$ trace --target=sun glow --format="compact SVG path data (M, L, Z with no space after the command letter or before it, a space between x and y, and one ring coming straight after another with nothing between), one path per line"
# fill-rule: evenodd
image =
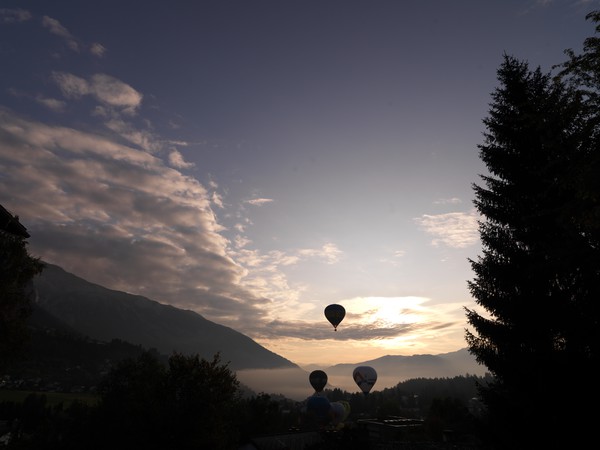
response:
M375 326L388 326L400 324L410 324L419 322L428 309L422 305L429 300L423 297L418 297L411 296L407 297L359 297L344 301L343 303L349 315L353 316L354 320L358 321L364 324L371 324Z
M423 353L444 353L457 350L464 346L463 327L455 326L465 322L464 312L462 303L437 303L426 297L409 296L403 297L368 297L343 299L338 301L346 310L346 315L335 333L320 311L315 326L325 329L331 334L332 339L318 339L292 338L272 340L262 338L259 343L301 365L318 364L325 367L341 363L349 363L371 360L388 354L397 355L407 355ZM370 329L375 330L379 328L388 331L380 334L374 333L372 338L361 336L360 330ZM342 340L335 339L344 336ZM353 337L355 330L357 335Z

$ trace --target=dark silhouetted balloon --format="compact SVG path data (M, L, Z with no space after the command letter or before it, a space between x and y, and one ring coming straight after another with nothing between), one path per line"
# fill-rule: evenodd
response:
M306 407L307 413L310 417L313 420L319 425L326 425L331 419L331 405L328 399L323 396L313 395L307 399Z
M335 331L337 331L337 327L344 317L346 312L344 307L338 304L331 304L326 307L324 311L325 315L327 319L333 326Z
M377 379L377 374L374 368L367 366L360 366L355 368L353 372L353 376L354 380L363 393L367 395L375 383Z
M309 381L311 385L315 390L316 392L320 392L323 390L327 383L328 378L326 373L321 370L315 370L309 374Z

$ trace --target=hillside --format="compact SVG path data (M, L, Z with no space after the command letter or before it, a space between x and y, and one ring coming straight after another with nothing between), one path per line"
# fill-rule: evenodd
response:
M233 370L248 369L297 368L294 363L266 349L248 337L232 329L212 322L192 311L180 309L151 300L145 297L108 289L80 278L55 265L47 264L45 270L33 280L37 293L37 306L78 332L93 339L107 342L118 339L150 349L153 348L166 355L176 351L188 354L197 354L206 359L211 359L219 351L222 362L229 362Z

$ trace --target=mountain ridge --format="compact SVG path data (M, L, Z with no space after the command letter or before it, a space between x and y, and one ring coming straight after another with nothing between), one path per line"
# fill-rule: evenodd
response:
M354 368L360 365L372 366L382 377L396 376L398 382L413 378L434 378L449 377L466 374L483 376L488 371L485 367L479 364L466 348L455 351L436 355L431 354L399 355L387 355L374 359L351 364L347 363L338 364L327 367L325 371L333 376L351 373Z
M195 312L160 303L142 296L109 289L87 281L55 265L46 263L44 271L33 280L36 291L36 304L72 328L91 338L103 341L119 339L149 348L154 348L165 355L174 352L197 354L206 359L211 359L218 352L223 362L230 362L232 369L299 367L294 363L263 347L247 336L228 327L211 322Z

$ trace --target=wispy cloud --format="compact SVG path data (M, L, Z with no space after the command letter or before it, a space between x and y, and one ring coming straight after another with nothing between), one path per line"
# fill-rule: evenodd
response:
M212 203L216 206L222 209L226 207L225 206L223 202L223 197L218 192L214 191L213 192L211 196L212 202ZM189 165L189 167L195 166L194 165L194 164Z
M0 23L8 24L11 23L17 23L27 21L33 17L29 11L22 9L14 9L0 8Z
M171 166L180 169L195 167L193 163L186 162L180 152L174 149L169 152L168 159Z
M105 126L116 133L129 142L151 153L155 153L162 149L162 143L151 131L144 129L140 129L134 126L130 123L119 118L113 118L105 121ZM174 165L173 166L177 168L181 168Z
M454 205L461 204L462 200L461 199L456 197L451 197L453 198L445 198L437 199L434 203L434 204L443 205L448 205L446 204Z
M48 97L42 94L33 95L27 92L20 91L14 88L9 88L7 91L15 97L22 98L27 98L32 100L38 103L55 112L64 112L66 108L66 103L65 101Z
M297 285L292 286L284 273L284 269L307 261L315 263L331 264L337 261L341 252L335 244L327 243L319 248L305 248L286 251L274 250L267 252L262 252L246 247L251 242L239 235L236 239L236 251L231 254L235 260L249 270L239 282L259 296L277 301L279 305L273 305L273 310L298 312L310 310L313 306L307 305L299 305L298 300L305 287Z
M90 53L98 57L103 57L107 51L106 47L99 43L94 43L90 45Z
M66 102L57 99L51 98L46 97L42 95L37 95L35 98L36 101L51 110L57 112L63 112L66 107Z
M42 16L42 26L50 31L49 32L63 39L69 49L75 52L87 51L94 56L99 57L103 57L107 50L102 44L98 43L86 44L71 34L65 26L64 26L57 20L48 16Z
M397 250L392 252L390 256L387 256L379 259L379 262L386 264L389 264L395 267L397 267L401 265L401 261L405 256L407 251L403 250Z
M61 90L64 96L71 99L76 99L88 95L92 95L100 102L105 105L119 108L123 111L128 112L134 112L140 105L143 99L143 95L127 84L113 77L103 74L95 74L88 80L69 73L59 72L53 72L52 77Z
M47 16L43 16L42 21L42 25L46 28L53 34L58 36L64 39L71 50L75 51L79 51L79 46L76 40L66 28L60 24L58 20L51 18Z
M435 215L424 215L414 219L427 233L433 235L432 245L436 246L443 245L455 248L463 248L477 243L479 237L478 232L478 216L474 210L467 213L461 212L457 212Z
M273 199L265 198L254 198L256 199L251 199L246 201L248 204L256 206L262 206L266 204L270 203L274 201Z
M310 257L316 257L321 258L329 264L333 264L339 261L342 251L333 243L325 243L321 248L311 249L303 249L299 250L299 255Z
M251 306L252 294L242 289L237 283L244 270L226 254L227 242L220 234L222 230L210 208L211 200L207 191L199 182L163 165L161 160L143 151L119 144L109 138L62 127L53 127L19 118L8 111L2 109L0 132L0 165L11 170L0 181L2 196L10 202L31 227L33 248L47 259L72 270L76 268L81 275L112 288L151 295L155 300L196 304L201 310L205 298L230 295L237 298L243 291ZM44 199L44 203L34 202L33 198ZM82 257L87 261L83 266L80 262Z

